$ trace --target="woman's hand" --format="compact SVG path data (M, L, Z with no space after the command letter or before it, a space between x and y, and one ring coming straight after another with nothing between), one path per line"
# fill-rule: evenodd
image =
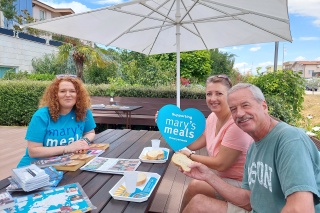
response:
M187 156L188 158L192 152L185 150L181 149L183 150L178 151L181 153Z
M85 140L80 140L82 139L78 140L70 144L65 147L65 153L82 153L84 149L85 150L86 150L90 148L88 144Z

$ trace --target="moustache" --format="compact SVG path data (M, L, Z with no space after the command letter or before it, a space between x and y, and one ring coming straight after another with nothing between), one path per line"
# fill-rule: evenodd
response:
M253 118L253 116L244 116L236 119L236 123L242 122L242 121Z

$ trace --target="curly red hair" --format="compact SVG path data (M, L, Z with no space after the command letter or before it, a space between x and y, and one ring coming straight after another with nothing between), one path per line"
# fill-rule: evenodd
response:
M71 77L69 76L64 76L66 77L58 78L54 79L52 83L48 85L39 103L39 107L41 107L48 106L51 117L54 121L57 121L60 115L60 106L58 96L59 84L63 81L71 82L74 86L77 94L76 104L73 108L75 111L76 115L76 119L77 121L84 120L86 115L87 109L91 107L91 103L89 94L84 85L82 81L78 78Z

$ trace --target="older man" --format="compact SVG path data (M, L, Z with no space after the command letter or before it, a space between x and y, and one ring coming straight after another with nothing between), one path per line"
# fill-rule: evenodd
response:
M236 188L226 183L213 173L205 166L196 162L191 165L192 170L184 173L188 176L208 182L227 201L223 201L211 198L199 194L192 199L186 207L183 212L225 212L230 213L251 212L264 212L268 213L285 212L306 212L310 213L315 212L320 212L319 196L320 184L320 160L318 150L308 136L302 131L283 122L279 122L271 118L268 112L268 108L264 96L259 88L251 84L240 83L231 88L228 93L228 102L233 118L238 126L244 131L248 133L255 141L251 146L248 152L245 167L242 188Z

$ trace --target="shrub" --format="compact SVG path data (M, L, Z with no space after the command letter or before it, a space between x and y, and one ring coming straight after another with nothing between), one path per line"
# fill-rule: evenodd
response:
M253 76L247 80L251 83L254 84L260 88L266 97L269 107L270 114L284 121L293 125L296 125L298 121L301 117L302 104L304 100L304 80L299 74L292 71L286 71L280 71L272 72L264 74L260 74L257 76Z
M16 71L10 70L6 72L2 80L27 80L44 81L50 81L54 79L55 78L55 74L45 73L36 73L30 74L26 71L19 71L18 73L14 72Z
M0 115L0 125L13 126L11 125L23 126L27 125L30 121L33 114L36 110L40 99L48 82L36 81L25 81L21 80L19 81L0 81Z

